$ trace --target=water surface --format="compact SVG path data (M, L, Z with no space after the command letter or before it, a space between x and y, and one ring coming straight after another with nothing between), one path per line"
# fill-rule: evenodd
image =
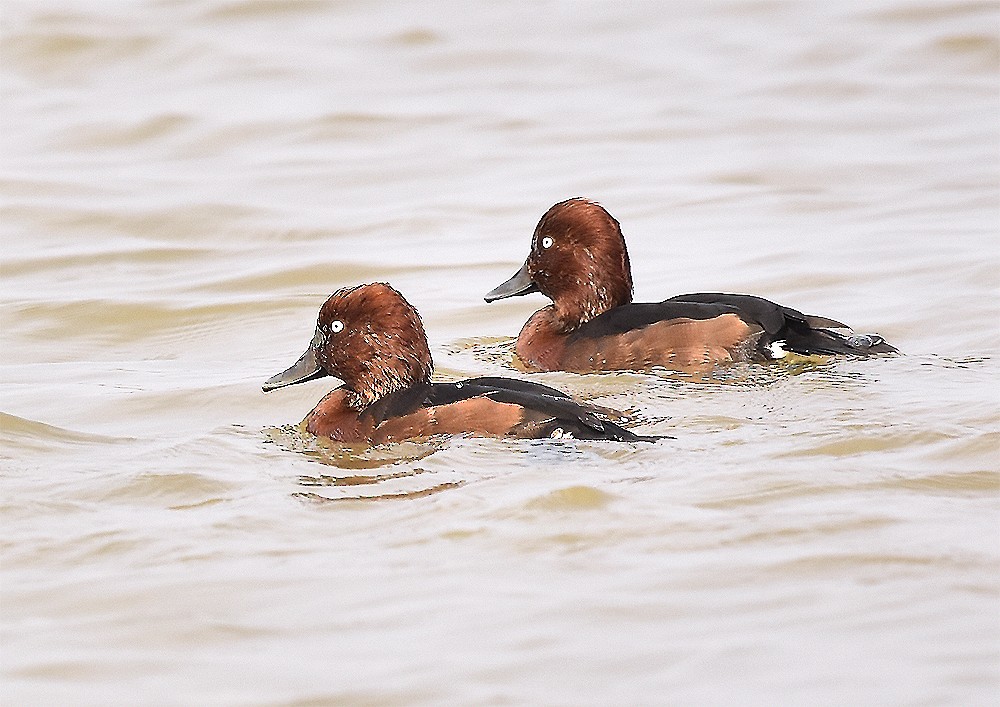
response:
M11 0L0 12L0 233L2 237L2 702L13 704L990 704L1000 688L1000 398L998 380L1000 265L1000 14L995 3L935 2L439 3L216 0L89 4L55 0ZM452 439L358 452L305 437L293 427L330 386L325 380L262 395L260 383L295 360L310 340L318 307L333 289L374 280L390 281L422 312L441 379L483 374L522 375L509 366L512 336L543 300L539 295L485 305L480 297L520 266L536 221L553 202L578 194L599 200L624 224L640 302L689 291L748 291L885 336L906 354L892 359L730 369L706 384L666 373L535 377L586 399L634 411L637 431L676 437L655 445Z

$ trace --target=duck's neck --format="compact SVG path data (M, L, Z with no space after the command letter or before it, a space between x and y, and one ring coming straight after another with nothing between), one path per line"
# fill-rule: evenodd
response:
M384 359L363 362L360 370L351 375L350 380L344 379L349 392L346 399L349 406L359 412L379 402L406 391L428 384L433 370L432 365L422 359L418 363L415 359L411 361L401 357L390 364Z
M570 295L556 298L553 305L553 326L562 333L569 333L577 329L582 325L614 307L629 303L631 299L631 290L623 290L616 292L609 288L598 285L592 287L583 288Z

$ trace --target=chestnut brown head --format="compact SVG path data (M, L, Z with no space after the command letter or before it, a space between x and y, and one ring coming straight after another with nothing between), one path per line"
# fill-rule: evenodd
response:
M426 336L418 312L394 289L386 283L374 283L340 290L329 297L320 310L315 334L309 348L292 367L268 380L262 388L266 391L327 375L339 378L351 392L349 404L359 410L392 393L429 381L433 368Z
M543 215L534 232L529 256L519 272L485 296L487 302L537 291L549 297L553 302L559 319L568 331L612 308L630 302L632 298L632 282L628 253L619 223L599 204L582 198L573 198L554 205Z

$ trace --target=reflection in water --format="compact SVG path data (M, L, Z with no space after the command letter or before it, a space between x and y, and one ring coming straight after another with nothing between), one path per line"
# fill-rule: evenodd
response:
M300 476L299 484L307 486L346 486L374 484L393 479L404 478L427 472L424 468L414 468L410 470L386 474L339 476L324 475L314 476Z
M365 474L356 473L303 475L299 476L299 484L308 487L334 487L383 486L402 480L413 480L419 482L419 488L399 491L389 491L375 495L364 495L359 491L335 499L321 496L311 492L299 492L292 495L313 500L379 500L417 498L462 485L464 480L440 482L441 473L410 465L434 453L447 442L443 439L416 440L373 446L347 444L311 435L301 424L297 426L289 425L264 429L265 442L275 444L288 451L303 455L312 461L331 467L351 471L391 468L399 470ZM429 488L426 479L432 484Z
M329 497L313 492L297 492L292 494L293 497L299 498L319 503L360 501L364 502L377 501L388 501L409 500L423 498L443 491L460 487L464 482L459 481L441 483L434 486L412 491L380 494L376 495L354 495L338 497Z
M366 486L433 473L424 468L416 467L410 469L386 474L354 475L340 476L334 475L300 476L299 485L310 487L341 486ZM358 492L334 498L323 496L314 492L295 492L293 496L312 500L335 501L361 500L365 501L378 500L398 500L422 498L444 490L457 488L467 482L460 480L458 481L441 482L428 487L424 486L414 490L381 493L374 495Z
M317 437L305 431L302 424L265 428L263 432L267 443L277 444L286 450L303 454L312 460L327 465L347 469L370 469L399 464L415 462L433 453L444 443L442 439L412 440L390 444L371 446L360 444L348 444L321 437Z

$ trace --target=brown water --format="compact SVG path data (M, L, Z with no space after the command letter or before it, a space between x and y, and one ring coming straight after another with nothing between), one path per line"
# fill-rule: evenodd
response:
M0 13L2 308L2 704L995 704L1000 686L1000 328L1000 10L995 2L843 2L459 3L221 0L112 3L6 0ZM309 341L319 303L335 288L378 279L393 282L423 313L440 377L507 373L511 339L542 297L485 305L480 298L521 264L537 217L554 202L577 194L601 200L625 226L640 302L698 289L752 292L883 335L906 354L893 359L730 369L708 385L666 375L536 376L582 397L637 411L636 429L677 438L654 445L456 439L357 452L308 439L291 428L330 386L326 380L263 395L260 382L292 362Z

